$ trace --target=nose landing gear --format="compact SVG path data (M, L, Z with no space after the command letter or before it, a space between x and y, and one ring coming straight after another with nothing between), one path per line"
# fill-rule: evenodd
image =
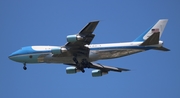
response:
M26 70L27 70L26 63L24 63L23 69Z

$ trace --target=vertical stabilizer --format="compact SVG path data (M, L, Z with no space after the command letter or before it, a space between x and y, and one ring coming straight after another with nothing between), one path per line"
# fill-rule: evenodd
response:
M156 24L145 32L143 33L133 41L145 41L146 40L155 33L159 32L157 33L159 33L159 38L158 38L159 40L161 36L168 21L168 19L160 19Z

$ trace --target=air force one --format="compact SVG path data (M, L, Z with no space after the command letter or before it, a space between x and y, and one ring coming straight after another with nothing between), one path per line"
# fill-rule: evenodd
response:
M170 50L164 47L163 46L163 41L159 40L162 34L168 20L166 19L160 19L157 23L145 32L143 33L133 41L132 42L116 43L94 44L90 44L93 39L95 36L93 33L99 21L97 21L89 22L78 34L72 35L68 35L67 38L67 43L63 46L30 46L24 47L16 51L9 56L9 60L10 59L14 61L19 62L24 64L23 69L25 70L27 69L26 64L35 63L62 63L66 65L70 65L71 66L66 68L66 73L69 74L74 74L80 71L84 73L85 72L84 68L90 68L94 69L92 72L92 76L95 77L102 76L106 74L110 71L120 72L125 71L129 71L129 69L120 68L116 67L106 66L98 63L94 63L94 61L100 60L117 58L149 50L153 49L155 50L168 51Z

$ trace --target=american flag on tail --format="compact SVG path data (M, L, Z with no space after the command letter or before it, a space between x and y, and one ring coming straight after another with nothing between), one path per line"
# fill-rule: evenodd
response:
M155 33L161 32L158 30L160 29L152 29L152 32Z

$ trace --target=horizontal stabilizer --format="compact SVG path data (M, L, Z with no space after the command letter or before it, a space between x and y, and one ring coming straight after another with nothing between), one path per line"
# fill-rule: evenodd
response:
M156 50L167 51L171 51L170 50L162 46L160 47L154 49Z

